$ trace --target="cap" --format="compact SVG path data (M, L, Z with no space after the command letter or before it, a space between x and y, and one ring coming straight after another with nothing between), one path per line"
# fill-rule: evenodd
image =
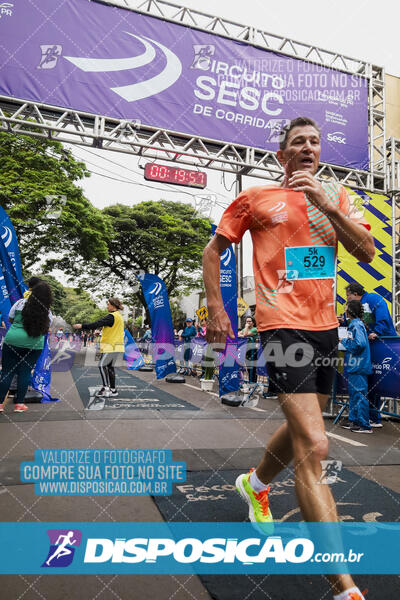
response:
M188 317L184 320L187 322L188 321L193 322L193 319L189 317Z

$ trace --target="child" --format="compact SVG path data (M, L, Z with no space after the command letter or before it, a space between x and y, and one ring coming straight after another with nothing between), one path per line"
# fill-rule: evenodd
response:
M349 412L348 421L342 427L357 433L373 433L369 421L369 405L367 397L368 386L367 375L372 374L372 367L368 337L364 323L362 321L363 309L360 300L351 300L347 303L346 316L350 322L348 328L348 338L340 341L346 349L345 366L347 371L349 398Z

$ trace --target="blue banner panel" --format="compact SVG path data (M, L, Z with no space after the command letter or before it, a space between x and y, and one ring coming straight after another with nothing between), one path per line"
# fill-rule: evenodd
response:
M164 281L156 275L147 273L138 277L142 287L143 292L150 316L152 328L153 352L153 358L155 365L157 379L163 378L169 374L176 372L176 366L174 358L174 334L168 294Z
M43 523L0 523L1 574L191 574L327 574L331 573L374 574L399 574L398 551L400 523L277 523L261 532L254 523L141 523L123 522L69 523L55 522Z
M357 169L368 169L368 80L364 77L343 72L216 35L121 8L84 0L41 0L37 2L19 0L1 11L0 36L5 51L0 68L0 94L122 119L126 119L189 134L276 151L278 147L282 127L297 116L309 116L318 123L322 131L322 161Z

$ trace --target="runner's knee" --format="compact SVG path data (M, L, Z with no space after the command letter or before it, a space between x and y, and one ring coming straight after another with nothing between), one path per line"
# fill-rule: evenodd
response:
M327 459L329 447L329 442L327 436L322 432L310 432L305 435L303 435L297 439L293 440L293 447L295 462L318 462Z

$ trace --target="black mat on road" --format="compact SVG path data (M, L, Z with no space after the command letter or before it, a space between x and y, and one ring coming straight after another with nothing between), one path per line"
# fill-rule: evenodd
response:
M234 470L226 470L215 474L211 471L197 471L187 472L187 482L174 486L172 495L168 497L155 497L154 500L165 521L239 522L247 520L248 512L247 507L235 490L235 478L244 471ZM199 575L201 580L214 600L327 600L332 598L327 580L323 576L287 575ZM340 473L336 482L331 487L342 519L348 521L399 521L400 495L386 488L364 478L344 468ZM300 521L301 517L295 494L293 473L286 468L273 483L270 494L271 510L276 521ZM399 600L399 578L395 576L362 576L355 577L362 590L369 588L367 600Z
M116 368L116 385L119 393L118 397L105 399L103 410L120 409L142 409L165 410L187 410L196 411L200 409L193 405L138 378L128 371ZM99 387L101 384L99 370L95 367L84 368L74 367L71 370L74 381L82 402L85 408L91 409L89 388Z

